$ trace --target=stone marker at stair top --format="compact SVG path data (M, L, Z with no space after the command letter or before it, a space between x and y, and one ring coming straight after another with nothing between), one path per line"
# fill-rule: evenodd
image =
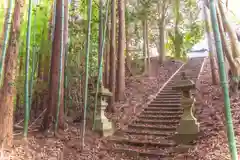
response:
M114 130L113 127L114 129L113 123L109 121L105 115L105 110L108 104L106 99L112 96L112 93L107 89L102 86L104 85L100 85L98 94L98 98L96 114L95 121L95 131L99 132L101 136L109 136L113 134Z
M179 91L181 91L182 94L181 99L181 106L183 107L184 111L180 121L179 127L178 125L176 132L174 139L178 144L188 144L194 140L195 139L196 139L199 132L199 124L193 114L193 109L195 101L195 99L191 94L190 90L193 89L195 89L195 83L187 78L185 73L183 72L181 75L181 80L174 85L176 86L172 88Z

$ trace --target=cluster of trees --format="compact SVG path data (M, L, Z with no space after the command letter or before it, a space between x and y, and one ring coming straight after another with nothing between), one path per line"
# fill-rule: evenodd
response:
M91 7L87 4L85 0L73 0L70 4L68 0L40 0L37 2L29 0L11 0L0 2L0 7L4 8L0 12L0 42L1 46L0 55L0 75L1 80L0 95L0 144L12 146L14 115L25 112L24 131L26 137L28 129L28 122L31 118L33 114L37 115L39 110L45 112L42 128L45 131L51 130L56 123L58 129L65 129L65 117L72 110L83 109L86 80L90 81L90 85L96 86L95 81L101 65L101 57L103 57L103 85L111 90L114 96L110 99L108 111L114 112L113 104L117 101L124 99L125 79L126 74L133 76L137 73L141 73L147 74L150 69L150 48L157 47L159 54L159 64L163 63L165 57L168 53L177 58L182 58L186 57L186 52L197 42L203 37L203 26L202 22L198 20L200 10L196 2L192 0L182 1L161 0L157 1L153 0L99 0L98 3L92 3ZM91 23L89 23L89 15L87 11L91 8ZM92 28L90 33L89 26ZM86 41L87 40L90 34L90 39ZM89 78L85 76L89 74Z
M240 69L240 63L239 59L240 55L240 48L236 32L232 25L227 17L227 2L225 6L222 1L217 1L216 6L217 17L219 30L220 32L222 45L226 62L226 65L230 82L230 88L231 88L233 92L237 92L238 88L240 72L239 67ZM215 65L214 58L214 54L216 51L215 46L213 41L212 43L212 25L210 19L209 1L208 0L204 0L203 3L204 14L205 20L206 30L208 37L209 52L211 65L212 73L212 80L213 84L217 84L217 78L216 74L217 68Z

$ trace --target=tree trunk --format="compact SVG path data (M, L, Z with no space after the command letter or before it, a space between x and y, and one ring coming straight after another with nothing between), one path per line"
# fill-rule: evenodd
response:
M64 83L65 79L65 61L67 60L66 58L66 54L68 54L68 21L69 15L68 8L69 10L68 5L68 0L64 0L64 52L63 50L65 57L64 55L63 62L64 60L62 75L63 75L62 78L63 85L61 93L62 92L61 100L62 99L61 107L63 111L62 112L61 111L59 116L63 118L61 120L63 121L60 123L64 123L64 106L65 96L67 93L64 92L68 92L64 90L65 86L64 88L65 81Z
M237 36L234 30L228 21L225 14L222 3L219 0L218 3L219 9L223 23L223 26L226 30L229 36L231 45L232 53L233 58L237 58L240 57L240 45L239 47Z
M213 53L214 55L213 46L212 38L210 30L210 24L211 24L209 19L209 15L207 11L207 9L205 5L205 4L203 5L204 9L205 25L206 30L208 39L209 55L211 68L212 80L213 85L216 85L217 83L217 78L215 70L216 72L216 68Z
M125 35L126 39L126 45L125 43L126 49L126 58L125 67L128 71L130 76L134 76L133 75L131 68L131 59L129 53L129 35L128 31L129 33L128 28L128 23L129 22L125 21L125 33L126 37ZM126 7L126 0L125 1L125 9Z
M165 25L164 21L165 21L162 17L161 20L159 23L159 63L162 64L163 64L163 63L165 59L165 34L164 29L165 31Z
M165 59L166 54L165 51L165 22L167 7L169 2L166 0L161 3L158 3L158 8L159 20L158 24L159 34L159 44L157 48L158 48L159 56L159 63L162 64L163 64L163 63Z
M107 88L109 88L109 43L107 43L105 44L106 48L105 46L104 62L104 86Z
M44 125L43 123L44 130L53 129L52 127L53 123L56 118L57 105L58 97L58 93L59 73L59 68L60 60L59 62L60 57L61 35L61 17L62 11L61 6L62 0L57 0L56 5L56 16L54 36L52 50L51 64L50 71L51 72L50 77L49 93L47 110L44 119ZM58 125L60 129L64 129L64 76L63 77L62 75L62 80L60 86L61 90L60 101L60 107L58 120ZM66 29L67 29L65 24L64 27L64 44L66 44ZM65 18L67 18L66 15L66 11L68 3L66 5L66 0L64 0L65 5L64 9L65 13ZM65 59L64 55L62 58L62 63L64 67L64 57ZM64 75L64 68L63 66L62 71L63 75Z
M115 46L116 40L116 0L112 0L111 9L111 24L110 47L110 74L109 79L110 85L109 83L109 88L113 95L110 99L109 104L107 108L107 111L112 112L114 112L114 108L113 107L115 100L115 94L116 76L116 50Z
M217 11L217 19L218 21L220 34L222 42L222 46L223 46L224 53L228 61L230 68L230 73L229 77L230 81L230 87L233 92L236 93L238 89L238 82L232 81L232 77L234 73L235 76L238 72L237 73L238 68L237 70L237 64L236 64L234 59L232 55L232 52L229 47L227 43L227 40L224 33L224 29L222 20L218 10Z
M103 7L103 0L99 0L99 35L98 39L99 37L98 52L98 65L100 68L100 56L102 44L103 42L102 43L103 29L103 11L102 13Z
M231 68L235 68L236 66L235 67L234 57L233 59L232 54L230 48L228 46L227 40L225 36L224 31L222 20L220 15L217 9L217 19L218 21L220 34L222 42L223 50L225 51L224 53L229 63L230 67Z
M148 73L150 74L151 67L150 64L150 59L151 61L150 57L151 59L150 55L149 46L149 41L148 36L149 38L148 26L148 22L146 19L146 48L147 52L146 50L147 54L147 56L148 62L147 60L148 65L147 63L148 69Z
M110 26L108 22L107 27L107 37L106 42L108 43L105 43L105 52L104 56L105 54L104 59L104 86L107 88L109 88L109 72L110 56L109 54L110 50L110 35L111 31L110 30Z
M230 77L230 81L234 82L233 83L234 88L233 90L236 94L237 92L239 83L240 73L240 47L238 41L237 36L234 29L232 27L228 21L225 14L222 3L220 2L218 2L218 5L220 13L222 19L222 23L228 34L230 41L232 54L231 54L234 61L235 67L231 67L230 65L230 70L232 77ZM231 63L230 61L229 63Z
M1 146L12 146L13 136L13 116L14 102L14 98L16 95L16 89L14 84L16 79L17 65L17 61L19 50L19 46L20 24L20 20L21 0L15 0L15 7L13 17L12 24L9 41L7 51L5 62L5 64L3 84L0 97L0 125L1 123L0 132L0 138Z
M146 33L147 26L146 28L147 25L145 24L147 23L145 19L144 19L142 23L143 23L143 50L144 64L144 75L147 75L148 73L148 64L147 55L147 51L146 38L147 40Z
M126 0L118 0L118 14L119 18L118 27L119 28L118 33L118 63L117 82L117 87L116 92L117 90L116 99L117 100L122 100L124 99L125 81L125 5L124 1Z

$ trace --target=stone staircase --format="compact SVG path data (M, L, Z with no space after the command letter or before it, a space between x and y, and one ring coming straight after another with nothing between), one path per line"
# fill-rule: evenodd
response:
M106 147L101 148L110 152L125 153L134 159L153 159L151 160L165 159L170 160L175 150L176 144L173 138L180 120L183 110L180 103L181 93L172 89L174 83L180 80L180 74L182 71L186 72L187 76L191 79L196 82L204 59L202 58L194 58L189 60L172 79L158 94L140 114L136 117L134 121L129 124L127 128L116 132L114 135L107 138L108 142L112 142Z

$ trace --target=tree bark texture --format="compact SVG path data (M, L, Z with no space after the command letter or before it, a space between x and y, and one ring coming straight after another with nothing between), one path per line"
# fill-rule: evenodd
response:
M114 106L115 99L115 95L116 77L116 43L116 0L112 0L111 9L111 27L110 44L110 74L109 79L110 85L109 83L109 88L113 95L110 99L109 104L107 108L107 111L112 112L114 111L113 104Z
M48 105L46 113L44 118L44 122L43 124L44 130L50 129L53 124L56 117L57 106L58 98L58 94L59 72L59 68L60 60L59 62L60 57L61 37L61 16L62 12L61 7L62 0L57 0L56 7L56 16L54 36L52 50L51 64L50 71L50 81L49 90ZM61 95L60 96L60 107L58 120L58 125L60 129L64 129L64 76L63 76L62 76L62 80L60 86ZM64 49L66 45L67 35L67 27L66 23L65 21L64 30ZM65 15L64 16L66 21L67 16L66 16L68 8L68 1L64 0L65 5L64 10ZM65 56L62 57L62 61L63 67L64 66L64 62ZM64 67L62 69L62 75L65 75L64 74Z
M213 85L216 85L217 83L217 82L216 69L214 57L213 53L214 55L213 44L210 30L210 26L209 15L207 11L207 9L204 3L204 5L203 5L204 9L205 25L206 30L207 34L208 43L209 51L209 55L211 68L212 80Z
M12 22L12 26L11 28L9 41L7 51L5 62L4 76L2 89L0 94L0 125L1 123L0 132L0 142L4 147L8 146L12 146L13 138L13 118L14 102L14 98L16 94L15 82L17 73L17 67L19 48L20 23L20 13L22 2L21 0L15 0L15 5Z
M125 3L124 1L126 0L118 0L118 14L119 18L118 27L118 63L117 81L117 89L116 100L122 100L124 99L125 83L125 38Z

